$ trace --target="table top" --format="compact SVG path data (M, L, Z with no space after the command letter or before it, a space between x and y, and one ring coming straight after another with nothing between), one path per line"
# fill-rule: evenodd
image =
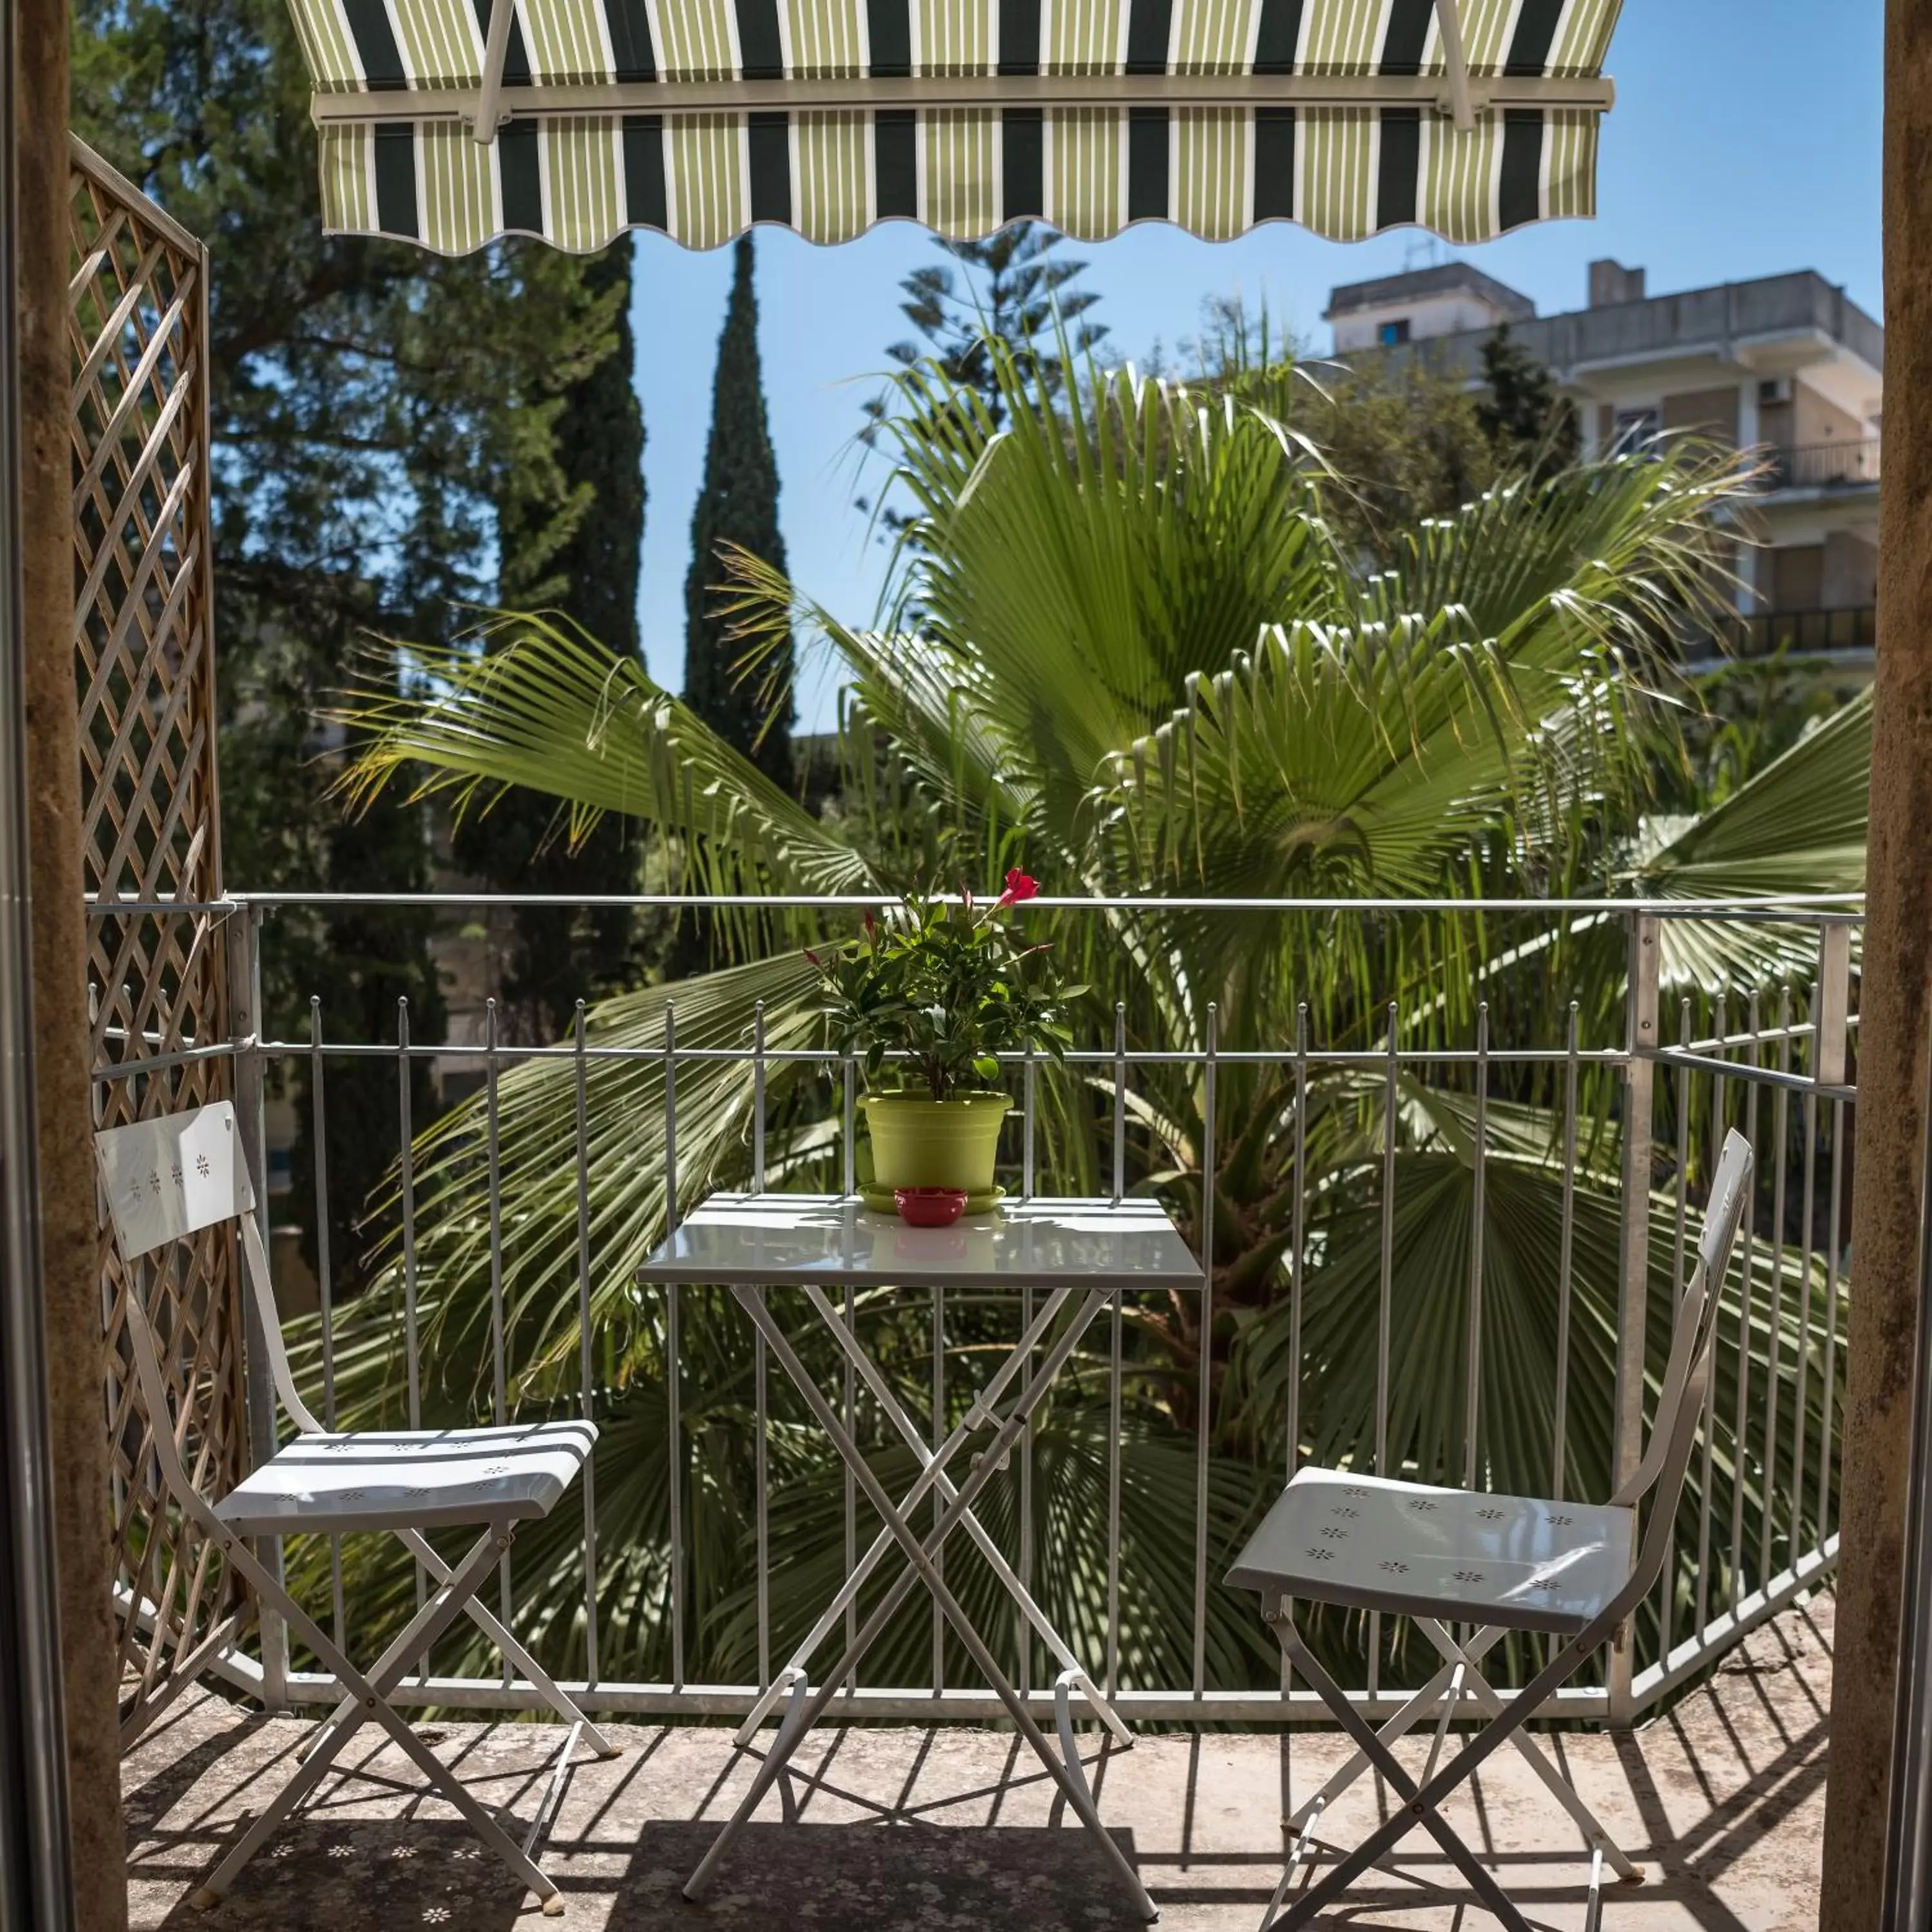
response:
M638 1272L639 1282L782 1286L818 1282L844 1285L994 1288L1032 1285L1199 1289L1202 1272L1163 1209L1154 1201L1044 1198L1004 1203L999 1210L938 1229L913 1228L849 1196L724 1194L712 1196L686 1219Z

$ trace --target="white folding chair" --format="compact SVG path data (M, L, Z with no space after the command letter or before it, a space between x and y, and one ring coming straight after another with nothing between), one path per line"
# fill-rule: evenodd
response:
M324 1776L355 1732L368 1722L383 1730L480 1838L556 1916L564 1900L532 1856L559 1802L580 1737L606 1757L619 1752L474 1594L509 1546L519 1522L547 1516L583 1468L597 1436L589 1420L460 1430L334 1433L322 1430L302 1402L289 1368L232 1104L225 1102L101 1132L95 1137L100 1178L120 1248L128 1261L230 1219L238 1221L243 1270L258 1312L274 1388L298 1434L222 1498L213 1502L195 1489L183 1462L180 1438L191 1422L185 1389L178 1417L171 1412L160 1352L140 1293L128 1298L130 1342L166 1492L200 1526L267 1609L278 1612L341 1684L344 1701L310 1741L296 1773L194 1898L204 1909L220 1902L244 1865ZM520 1844L430 1752L388 1701L404 1676L465 1612L569 1725L534 1822ZM397 1534L434 1582L416 1616L371 1666L360 1671L249 1547L249 1540L298 1533L335 1535L362 1531ZM478 1527L478 1538L457 1564L446 1564L422 1532L444 1526Z
M1640 1466L1609 1504L1600 1506L1443 1489L1312 1467L1297 1472L1228 1572L1231 1584L1256 1589L1290 1661L1359 1747L1354 1757L1286 1821L1294 1841L1262 1928L1301 1927L1333 1904L1411 1831L1425 1829L1460 1870L1484 1907L1516 1932L1529 1924L1442 1816L1442 1805L1504 1743L1514 1744L1581 1831L1591 1856L1587 1924L1598 1922L1604 1865L1627 1881L1642 1876L1523 1725L1607 1640L1655 1585L1670 1551L1678 1503L1702 1408L1721 1287L1749 1186L1754 1156L1742 1136L1732 1132L1724 1145L1693 1273L1676 1310L1670 1354L1654 1420ZM1442 1668L1378 1730L1372 1729L1300 1637L1289 1606L1296 1598L1410 1617L1442 1658ZM1391 1816L1286 1909L1282 1907L1300 1868L1318 1852L1312 1834L1324 1811L1369 1768L1385 1778L1399 1801ZM1515 1694L1498 1692L1483 1676L1478 1660L1510 1630L1546 1634L1565 1640L1545 1667ZM1420 1784L1392 1754L1393 1742L1432 1716L1437 1720L1433 1747ZM1476 1715L1489 1721L1438 1770L1436 1767L1450 1721ZM1640 1542L1639 1507L1648 1494L1652 1506Z

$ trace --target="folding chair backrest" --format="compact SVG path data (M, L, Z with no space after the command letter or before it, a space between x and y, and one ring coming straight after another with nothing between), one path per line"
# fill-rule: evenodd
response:
M238 1146L233 1103L225 1101L101 1132L95 1136L97 1156L106 1200L122 1253L128 1260L250 1210L254 1204L246 1166Z
M1676 1310L1670 1361L1641 1466L1613 1501L1630 1504L1654 1488L1651 1513L1635 1573L1646 1590L1660 1570L1702 1410L1724 1282L1746 1202L1754 1163L1751 1148L1742 1136L1732 1130L1726 1136L1706 1213L1696 1264Z
M287 1362L251 1187L232 1102L224 1101L100 1132L95 1137L97 1160L106 1201L123 1256L130 1261L173 1241L230 1220L238 1220L245 1278L253 1298L274 1384L291 1418L305 1432L320 1432L320 1427L301 1400ZM143 1317L140 1329L152 1336Z

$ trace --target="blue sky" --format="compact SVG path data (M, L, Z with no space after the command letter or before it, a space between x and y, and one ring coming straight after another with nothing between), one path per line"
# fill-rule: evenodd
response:
M1552 312L1582 305L1586 262L1606 254L1647 269L1652 294L1811 267L1880 315L1882 0L1627 0L1608 62L1619 101L1604 126L1598 219L1534 226L1462 254ZM938 253L929 235L894 224L835 249L768 229L757 237L761 350L782 486L781 515L793 574L802 587L842 616L861 620L871 612L883 560L855 511L853 435L887 345L910 332L898 311L900 278ZM649 500L640 604L643 638L652 675L674 687L682 682L684 584L709 418L713 363L729 280L730 250L699 255L651 236L638 237L634 313ZM1116 354L1136 358L1196 333L1204 298L1238 292L1322 350L1328 334L1320 319L1331 286L1414 266L1427 238L1416 230L1342 245L1278 224L1228 244L1208 244L1164 225L1145 225L1079 250ZM822 675L801 688L802 724L827 722L831 694Z

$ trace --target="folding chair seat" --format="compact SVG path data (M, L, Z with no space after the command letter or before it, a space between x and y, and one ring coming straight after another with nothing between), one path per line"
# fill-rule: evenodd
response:
M557 1807L580 1738L605 1757L619 1752L474 1594L508 1551L520 1523L545 1516L570 1487L591 1453L597 1430L587 1420L461 1430L347 1432L324 1431L304 1404L289 1368L245 1165L238 1154L232 1105L223 1102L99 1133L95 1143L103 1191L122 1252L130 1262L188 1234L233 1220L274 1388L298 1434L218 1502L202 1496L188 1477L178 1443L188 1419L172 1414L160 1354L140 1293L128 1298L129 1340L165 1491L202 1528L263 1606L279 1613L342 1685L342 1701L299 1753L300 1766L194 1898L202 1908L219 1903L246 1863L320 1782L352 1734L366 1723L378 1726L416 1764L429 1784L555 1916L564 1901L532 1856ZM404 1675L462 1616L467 1616L568 1725L534 1822L520 1844L430 1751L388 1701ZM335 1535L363 1532L395 1534L433 1582L416 1616L374 1664L360 1670L249 1546L250 1540L297 1533ZM480 1534L457 1563L446 1562L423 1532L466 1526Z
M334 1534L533 1521L548 1515L578 1476L596 1440L594 1425L578 1421L450 1430L302 1435L281 1448L270 1462L251 1472L214 1507L217 1516L238 1534L250 1537L322 1531Z
M1519 1751L1581 1832L1590 1855L1588 1925L1598 1922L1604 1865L1630 1882L1642 1876L1525 1726L1546 1700L1612 1636L1662 1574L1708 1381L1715 1316L1754 1164L1748 1143L1732 1132L1721 1154L1694 1270L1676 1310L1670 1358L1641 1465L1609 1504L1597 1505L1440 1488L1315 1467L1298 1471L1235 1561L1226 1580L1256 1591L1292 1667L1316 1692L1358 1748L1354 1756L1285 1821L1294 1840L1262 1928L1301 1927L1330 1906L1412 1830L1426 1830L1461 1872L1482 1905L1514 1932L1528 1932L1528 1923L1441 1816L1442 1803L1505 1742ZM1438 1671L1378 1730L1372 1729L1300 1636L1292 1607L1298 1599L1409 1618L1443 1659ZM1285 1904L1298 1871L1320 1852L1312 1834L1326 1808L1369 1769L1389 1783L1397 1801L1390 1816L1290 1904ZM1556 1653L1526 1687L1498 1692L1482 1675L1479 1660L1509 1631L1546 1633ZM1392 1754L1394 1742L1430 1718L1436 1728L1426 1769L1418 1782ZM1438 1769L1449 1725L1456 1718L1488 1721ZM1652 1505L1640 1538L1639 1509L1647 1496Z
M1299 1470L1257 1528L1228 1578L1232 1584L1265 1592L1295 1584L1290 1594L1342 1605L1511 1629L1570 1634L1599 1614L1628 1576L1635 1550L1636 1513L1634 1507L1583 1504L1450 1490L1312 1467Z

